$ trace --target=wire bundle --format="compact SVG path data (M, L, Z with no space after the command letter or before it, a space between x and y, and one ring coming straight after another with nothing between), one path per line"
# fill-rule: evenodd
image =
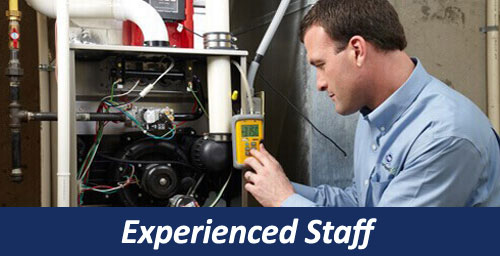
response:
M96 133L93 144L89 150L77 174L77 180L79 187L78 205L81 206L83 203L83 198L84 192L92 191L109 195L109 194L113 194L126 187L132 184L136 184L138 180L135 174L135 167L131 164L128 166L132 168L132 172L125 182L119 182L116 187L104 185L88 186L89 171L97 153L104 134L104 129L109 122L96 122ZM110 109L115 109L122 113L136 125L144 134L153 139L160 140L172 140L175 136L177 127L174 123L171 128L166 134L159 136L153 134L147 131L137 119L129 112L125 108L130 106L146 96L159 81L173 69L174 65L173 58L171 63L167 70L159 76L155 82L151 84L142 91L139 97L129 102L118 102L114 99L125 97L132 93L139 85L141 81L137 81L135 85L127 92L119 95L114 95L115 87L123 81L119 79L112 84L111 89L111 95L107 96L102 99L96 113L102 113L105 111L110 114Z

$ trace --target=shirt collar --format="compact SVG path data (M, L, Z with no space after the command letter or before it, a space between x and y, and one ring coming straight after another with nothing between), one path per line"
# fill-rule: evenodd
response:
M378 129L382 131L388 130L412 104L425 87L432 79L431 75L429 75L422 65L418 58L412 58L412 61L417 65L408 80L393 94L383 103L377 108L369 113L369 110L365 109L361 111L361 112L365 119L369 121L370 124L375 126Z

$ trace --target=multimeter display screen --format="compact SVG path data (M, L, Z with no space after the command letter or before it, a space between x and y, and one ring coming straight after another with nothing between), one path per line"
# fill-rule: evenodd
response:
M242 137L258 137L259 135L259 126L257 125L242 125Z

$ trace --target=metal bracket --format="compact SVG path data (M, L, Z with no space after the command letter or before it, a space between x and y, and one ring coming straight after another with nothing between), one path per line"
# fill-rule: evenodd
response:
M204 39L204 48L207 49L238 49L237 45L234 43L236 43L238 39L230 33L228 32L210 32L203 35Z
M40 71L51 72L55 71L55 67L54 65L46 64L40 64L38 67L38 68Z
M494 31L499 31L499 26L484 26L486 27L482 27L479 29L481 33L486 33Z

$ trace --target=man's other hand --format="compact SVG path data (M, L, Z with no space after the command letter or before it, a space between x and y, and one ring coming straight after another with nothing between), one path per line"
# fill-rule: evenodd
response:
M276 159L263 147L265 146L261 144L260 151L254 150L251 151L252 157L246 159L245 164L254 170L254 172L248 170L244 175L246 182L245 189L255 197L259 203L266 207L280 207L283 202L289 197L295 193L292 185L283 170L283 169Z

